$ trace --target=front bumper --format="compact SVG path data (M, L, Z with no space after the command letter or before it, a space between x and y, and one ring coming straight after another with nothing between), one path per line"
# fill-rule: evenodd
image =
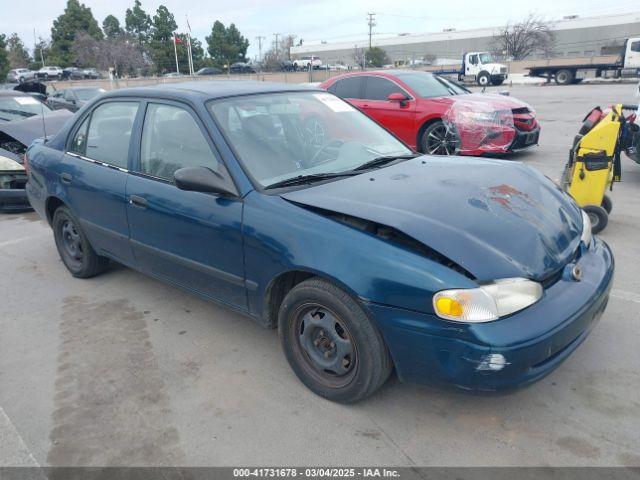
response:
M509 151L515 152L531 148L538 145L539 138L540 132L540 128L538 127L530 131L524 131L516 130L516 135L512 143L509 148Z
M433 315L369 303L367 307L376 321L390 349L399 378L408 383L429 383L453 385L467 390L494 391L515 388L535 382L552 371L574 351L588 335L606 307L613 278L614 266L613 256L607 245L599 239L594 239L590 249L586 249L577 261L584 273L581 281L576 281L565 275L545 290L543 298L531 307L508 317L492 322L477 324L465 324L445 321ZM493 354L501 354L506 361L502 369L487 369L487 363Z
M6 213L11 212L23 212L33 210L29 203L25 189L0 189L0 212Z

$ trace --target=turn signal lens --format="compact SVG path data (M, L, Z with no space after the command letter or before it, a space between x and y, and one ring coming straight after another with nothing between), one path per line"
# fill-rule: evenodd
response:
M472 323L481 323L496 320L501 317L514 313L527 307L538 301L542 297L543 289L539 283L523 278L510 278L508 279L501 279L474 289L458 289L444 290L436 293L433 298L434 311L439 317L449 320Z

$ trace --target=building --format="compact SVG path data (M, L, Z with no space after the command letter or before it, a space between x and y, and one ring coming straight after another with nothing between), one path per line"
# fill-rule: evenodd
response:
M586 57L616 53L627 37L640 36L640 12L588 17L570 16L550 23L555 32L554 57ZM392 37L373 37L371 45L384 48L392 62L408 62L412 61L461 58L463 52L490 50L494 34L503 27L484 28L458 31L451 29L436 33L414 34L405 34ZM320 43L291 47L291 55L295 58L306 55L319 55L325 64L341 63L347 65L354 64L360 50L368 48L368 37L355 41L336 43Z

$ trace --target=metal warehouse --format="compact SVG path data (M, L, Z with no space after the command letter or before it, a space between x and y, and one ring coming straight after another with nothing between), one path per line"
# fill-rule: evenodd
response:
M585 17L572 16L550 22L555 34L554 57L587 57L617 53L625 38L640 35L640 12L601 16ZM494 34L504 27L492 27L460 31L450 30L436 33L414 34L405 34L392 37L373 37L372 45L383 48L393 62L406 62L416 60L459 59L464 51L490 50ZM369 42L368 37L348 42L311 44L291 47L291 56L296 58L306 55L319 55L325 64L340 63L348 65L353 64L358 49L368 48Z

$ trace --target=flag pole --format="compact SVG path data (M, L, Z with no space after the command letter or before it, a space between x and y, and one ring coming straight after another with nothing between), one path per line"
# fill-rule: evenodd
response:
M188 19L188 17L185 13L185 18L188 29L187 37L188 39L188 53L190 65L190 71L191 75L195 75L195 74L192 55L191 38L190 36L191 32L191 28Z
M179 73L179 68L177 52L177 41L175 33L173 33L174 52L175 56L176 66L176 73L180 74Z

